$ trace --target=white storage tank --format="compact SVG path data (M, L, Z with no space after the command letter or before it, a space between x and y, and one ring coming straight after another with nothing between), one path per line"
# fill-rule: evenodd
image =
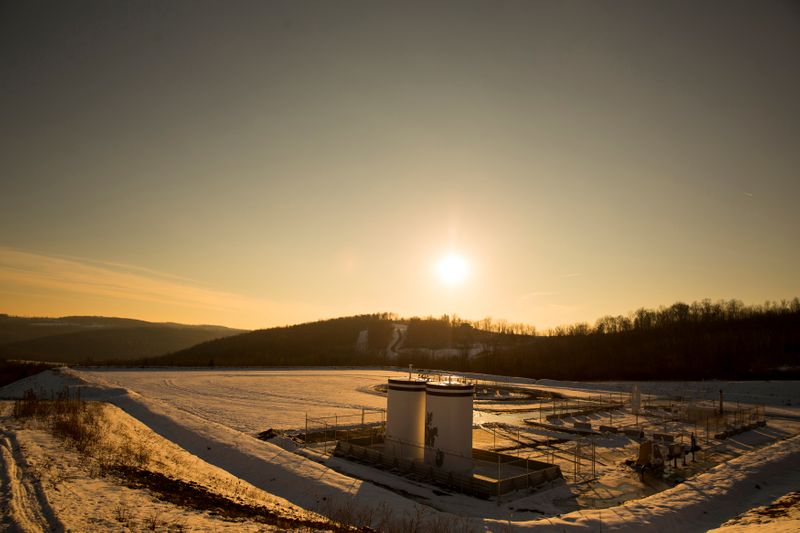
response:
M424 457L424 430L426 395L426 380L390 378L388 382L387 399L387 414L385 448L385 453L390 456L422 461Z
M426 384L426 407L425 426L426 462L447 470L462 471L472 469L472 438L474 385L461 383L439 382Z

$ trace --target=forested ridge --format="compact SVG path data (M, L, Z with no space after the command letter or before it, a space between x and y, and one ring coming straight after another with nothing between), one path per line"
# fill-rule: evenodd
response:
M143 364L204 366L211 365L354 365L413 364L417 367L483 372L540 378L587 380L629 379L747 379L800 378L800 300L796 299L748 306L737 300L716 301L704 300L688 304L680 302L655 309L642 308L625 315L600 317L593 326L585 323L562 326L539 332L532 326L488 319L471 322L454 317L401 318L389 313L348 317L256 331L205 343L154 359L142 360ZM399 358L387 360L387 348L392 338L393 324L406 324L407 332ZM356 340L365 329L368 333L367 345L356 349Z
M212 366L216 365L235 366L297 365L350 365L375 364L383 360L381 354L389 342L392 332L392 324L389 313L339 318L295 325L258 330L226 338L202 343L190 348L156 358L144 360L142 364L200 366ZM365 350L357 350L356 343L360 334L365 329L368 333L368 342Z

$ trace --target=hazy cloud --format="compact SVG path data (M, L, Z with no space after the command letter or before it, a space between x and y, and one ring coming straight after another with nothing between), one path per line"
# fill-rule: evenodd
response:
M268 304L264 301L206 287L194 281L134 266L76 258L55 256L3 247L0 247L0 286L7 289L24 286L123 300L155 303L218 311L261 310Z

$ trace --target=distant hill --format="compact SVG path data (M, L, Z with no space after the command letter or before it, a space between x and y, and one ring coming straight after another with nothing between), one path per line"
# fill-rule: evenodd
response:
M156 323L124 318L90 317L32 318L0 315L0 359L24 359L28 360L71 363L106 362L141 359L175 351L213 339L221 338L240 333L242 330L206 325L199 326L170 323Z
M768 303L758 306L745 306L737 300L713 302L705 300L688 304L680 302L656 309L640 309L626 315L601 317L594 326L583 324L555 328L542 335L517 325L484 321L470 323L449 317L401 319L386 315L364 315L256 331L204 343L160 357L148 360L147 364L200 366L337 365L412 364L418 368L481 372L529 377L578 380L745 379L800 379L800 299ZM391 360L384 359L397 322L406 325L404 344ZM368 332L368 349L359 348L364 330Z
M297 325L259 330L225 338L209 341L183 350L146 361L147 364L194 366L218 365L224 366L305 365L375 364L381 362L381 352L388 345L392 332L391 324L386 315L360 315ZM359 351L355 348L360 335L365 329L368 333L366 350Z
M550 329L542 336L529 326L488 319L470 323L453 317L401 319L389 313L354 316L247 332L211 326L187 326L95 317L68 317L60 319L22 319L0 316L0 335L26 339L0 344L0 357L49 361L190 366L395 365L531 377L576 380L800 379L800 299L796 298L747 307L737 300L683 302L655 309L639 309L625 315L600 317L594 325L582 323Z
M113 328L146 326L155 324L140 320L110 317L84 316L71 316L55 318L45 317L18 317L0 314L0 345L59 334L113 327Z
M573 380L694 380L727 379L800 379L800 313L787 313L783 315L746 317L715 321L678 323L603 333L596 332L537 337L497 350L494 357L474 362L473 369L488 372Z
M421 348L403 353L396 363L402 366L412 362L416 367L571 380L800 379L800 298L745 307L739 300L717 301L703 300L688 304L680 302L656 309L639 309L626 315L600 317L594 326L579 324L554 328L545 335L520 334L502 326L493 337L461 321L435 320L409 321L407 345ZM473 340L483 343L487 349L476 357L431 357L422 347L467 346Z

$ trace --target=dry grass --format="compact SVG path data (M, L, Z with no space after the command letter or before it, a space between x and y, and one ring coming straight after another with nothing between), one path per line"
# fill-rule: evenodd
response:
M13 415L18 418L33 418L49 427L53 434L65 441L82 453L87 453L96 447L102 436L101 421L102 417L101 408L98 404L82 400L79 392L72 393L69 389L65 388L51 399L41 399L32 389L25 392L22 399L15 401Z

